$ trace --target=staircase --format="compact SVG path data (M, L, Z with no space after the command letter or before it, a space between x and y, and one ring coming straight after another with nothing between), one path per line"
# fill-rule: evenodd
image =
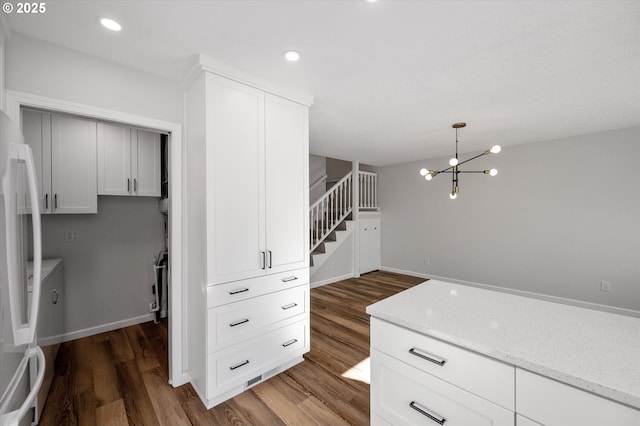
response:
M324 263L330 258L333 253L353 232L355 228L353 221L353 207L354 201L352 172L350 172L334 185L318 200L310 208L310 273L312 277ZM377 210L377 173L358 171L358 209L363 210Z

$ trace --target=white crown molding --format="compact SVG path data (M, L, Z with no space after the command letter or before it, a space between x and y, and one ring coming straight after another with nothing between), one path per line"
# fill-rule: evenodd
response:
M188 88L199 74L204 71L218 75L272 94L283 97L306 106L310 106L314 103L314 99L312 95L298 92L287 89L270 82L224 64L203 55L197 55L193 64L183 79L180 86L184 91Z

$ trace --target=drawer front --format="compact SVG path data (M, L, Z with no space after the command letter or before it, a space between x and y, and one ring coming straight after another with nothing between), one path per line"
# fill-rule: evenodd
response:
M309 284L309 268L304 268L287 272L259 277L216 285L209 286L207 292L207 307L211 308L222 305L235 302L254 297L306 284Z
M371 409L390 424L399 425L419 424L430 425L446 424L446 426L514 426L514 413L411 366L376 350L371 349Z
M309 320L304 320L266 334L257 339L234 346L208 356L208 388L207 397L211 398L218 394L244 383L288 361L309 351Z
M384 419L373 412L371 412L370 417L370 422L371 426L390 426L392 425L384 420Z
M515 398L514 391L515 372L513 366L502 363L475 353L404 328L396 326L376 318L371 318L371 346L376 349L430 374L469 391L513 411Z
M640 411L598 396L589 392L575 388L518 368L516 372L516 410L520 414L547 426L564 426L569 425L592 426L610 425L623 426L635 426L640 425Z
M309 289L307 285L301 286L222 306L208 310L208 353L253 337L277 327L282 326L281 322L291 319L295 321L301 319L297 316L308 314L309 298Z

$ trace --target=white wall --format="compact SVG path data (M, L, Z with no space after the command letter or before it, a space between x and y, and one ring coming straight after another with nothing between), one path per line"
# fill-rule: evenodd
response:
M7 89L114 110L177 123L183 123L183 93L178 83L107 61L19 34L14 33L5 45L5 85Z
M384 217L382 232L382 263L384 267L432 276L443 277L640 311L640 189L640 127L502 149L501 154L483 157L469 164L469 169L498 168L499 174L495 177L480 175L461 175L460 193L456 201L448 198L451 185L450 175L442 175L427 183L419 174L420 168L443 169L448 159L421 161L379 168L380 202ZM601 280L613 282L613 291L608 293L600 291Z
M164 219L158 208L158 197L134 197L100 196L98 200L98 214L76 215L42 215L43 258L63 258L65 285L63 297L65 306L65 333L75 337L82 335L80 331L136 318L149 314L149 304L153 298L151 286L154 282L152 260L164 247ZM65 231L74 231L75 241L65 241Z
M354 276L354 242L355 230L346 239L317 271L311 279L311 287L315 287L321 285L334 282Z
M326 157L311 154L309 157L309 182L311 186L324 176L326 175ZM326 184L317 184L314 188L310 188L309 197L310 206L321 197L326 191Z

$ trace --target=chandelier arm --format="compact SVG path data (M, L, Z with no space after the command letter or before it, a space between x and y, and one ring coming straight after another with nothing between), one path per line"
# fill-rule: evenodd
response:
M489 151L486 151L484 152L466 160L458 163L458 166L464 164L480 157L487 154L486 153Z
M481 171L458 171L458 173L481 173L485 174L487 173L483 170Z

